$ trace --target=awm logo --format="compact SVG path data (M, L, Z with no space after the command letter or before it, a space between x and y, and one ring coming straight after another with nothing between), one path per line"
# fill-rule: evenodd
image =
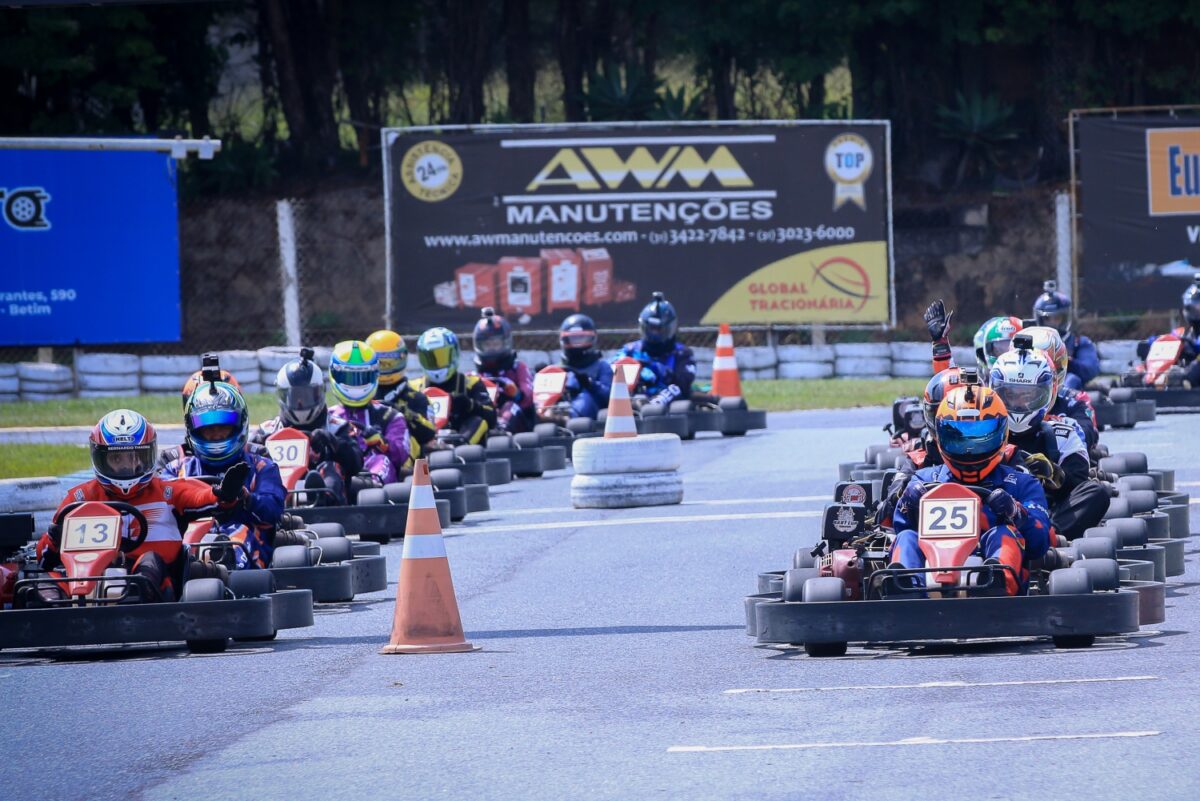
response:
M546 187L559 186L582 190L619 189L630 175L644 189L663 189L680 179L690 188L699 189L711 175L722 187L733 188L754 187L752 181L727 147L721 144L705 159L695 147L674 145L655 155L645 146L636 147L624 160L612 147L561 148L526 187L531 192Z

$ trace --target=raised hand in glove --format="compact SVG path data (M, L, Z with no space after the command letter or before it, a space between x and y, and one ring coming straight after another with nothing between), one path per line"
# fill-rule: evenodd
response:
M386 452L388 448L388 443L384 440L382 430L374 426L369 426L361 432L367 447L382 453Z
M953 311L947 312L943 300L938 299L929 305L923 316L931 339L935 343L946 340L951 320L953 315Z
M333 459L336 453L336 440L334 435L329 431L323 428L312 432L309 439L312 452L316 455L318 461L328 461Z
M1039 453L1026 454L1023 465L1028 471L1042 483L1045 488L1052 490L1057 490L1061 488L1065 475L1062 469L1043 454Z
M997 488L988 496L987 505L999 523L1008 524L1018 528L1024 523L1027 513L1023 505L1019 503L1016 499L1003 489Z
M249 464L243 461L232 465L224 474L218 487L214 490L214 494L221 503L225 505L231 504L240 499L245 491L244 485L251 469Z
M500 376L494 380L501 394L509 398L515 398L519 393L519 387L515 382L508 378Z

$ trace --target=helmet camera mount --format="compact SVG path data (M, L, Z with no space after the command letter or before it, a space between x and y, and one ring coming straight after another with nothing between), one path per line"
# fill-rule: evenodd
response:
M221 371L219 363L219 356L215 353L207 353L202 356L202 360L201 381L209 383L209 394L216 394L215 383L221 380Z
M1016 334L1012 340L1012 347L1017 350L1028 351L1033 350L1033 340L1031 335L1025 334Z
M301 347L299 353L300 362L311 362L315 356L315 351L309 347Z

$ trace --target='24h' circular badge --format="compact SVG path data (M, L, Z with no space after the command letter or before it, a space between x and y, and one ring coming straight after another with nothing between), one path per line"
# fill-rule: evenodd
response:
M448 198L456 191L462 180L462 163L458 155L450 146L435 140L426 140L413 145L405 154L401 163L401 176L405 187L412 196L427 202L436 202Z
M835 185L834 211L848 201L854 203L865 210L865 200L863 185L870 175L873 167L873 156L871 148L865 139L858 135L849 133L838 136L831 141L826 150L824 160L827 173Z

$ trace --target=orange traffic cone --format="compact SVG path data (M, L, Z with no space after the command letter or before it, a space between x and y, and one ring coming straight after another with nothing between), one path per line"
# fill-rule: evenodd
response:
M731 331L729 325L724 323L720 325L714 358L711 386L711 394L721 397L740 397L742 393Z
M611 387L607 418L605 425L604 438L614 438L637 437L636 421L633 412L625 370L636 370L636 365L617 365L614 371L614 375Z
M474 651L477 647L466 641L456 600L426 459L418 459L414 468L392 631L389 644L381 650L382 654L437 653Z

